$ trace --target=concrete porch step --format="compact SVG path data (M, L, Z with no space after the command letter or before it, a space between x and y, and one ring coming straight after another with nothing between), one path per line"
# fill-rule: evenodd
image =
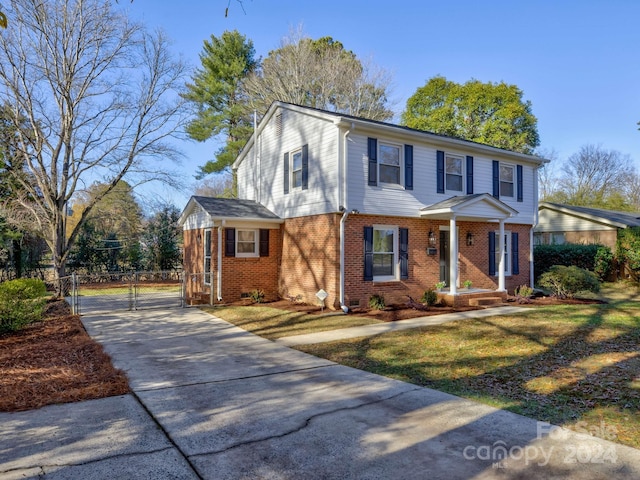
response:
M498 304L503 302L503 299L500 297L483 297L481 298L473 298L469 299L468 304L471 306L482 306L493 305Z

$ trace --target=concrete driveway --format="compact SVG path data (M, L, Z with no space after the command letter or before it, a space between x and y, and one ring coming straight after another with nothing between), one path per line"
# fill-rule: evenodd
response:
M216 479L466 479L503 478L640 479L640 450L562 429L433 390L427 389L330 363L255 336L196 309L166 309L82 317L88 332L106 347L116 366L127 371L134 394L76 404L58 405L27 412L0 415L0 478L197 478Z

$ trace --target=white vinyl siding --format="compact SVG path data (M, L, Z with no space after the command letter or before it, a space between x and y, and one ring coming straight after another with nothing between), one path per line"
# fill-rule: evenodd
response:
M239 198L246 198L258 201L281 218L288 218L333 212L337 211L338 157L338 148L339 130L331 121L287 109L282 109L282 124L280 137L274 134L274 128L266 127L258 138L258 151L256 156L260 162L254 161L253 147L249 150L237 169ZM293 153L299 150L302 145L308 145L308 154L309 164L307 189L295 188L284 195L284 154L289 152L290 160ZM290 182L295 177L290 166L289 174ZM275 115L270 119L275 123Z
M616 230L614 226L607 225L586 219L566 214L545 208L541 208L539 215L539 220L538 225L535 229L536 232L566 232L589 231L605 231Z

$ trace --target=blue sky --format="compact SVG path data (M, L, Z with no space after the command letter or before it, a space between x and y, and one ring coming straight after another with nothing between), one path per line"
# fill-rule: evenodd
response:
M640 4L637 0L475 1L470 0L428 1L397 0L393 1L340 0L243 0L244 12L236 0L231 0L229 17L223 17L228 0L135 0L130 4L123 1L133 18L141 19L149 28L162 27L174 42L174 49L194 67L198 66L204 39L236 29L253 41L257 56L266 57L290 31L301 24L305 33L312 38L330 36L340 41L360 58L367 58L392 73L394 109L398 115L403 110L407 99L430 78L438 74L461 84L470 79L515 84L524 92L524 99L532 102L532 111L537 116L542 149L556 149L561 162L588 142L629 154L640 171L640 134L637 123L640 119L640 27ZM182 169L189 178L211 157L216 146L212 143L186 142L181 146L186 155ZM161 193L182 209L191 192L170 191Z

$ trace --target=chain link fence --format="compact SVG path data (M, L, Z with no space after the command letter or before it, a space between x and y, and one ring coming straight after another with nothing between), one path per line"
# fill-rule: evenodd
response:
M167 271L150 272L108 273L74 275L60 279L58 286L76 314L88 314L105 313L124 310L135 310L147 308L176 307L184 306L183 279L183 272Z

